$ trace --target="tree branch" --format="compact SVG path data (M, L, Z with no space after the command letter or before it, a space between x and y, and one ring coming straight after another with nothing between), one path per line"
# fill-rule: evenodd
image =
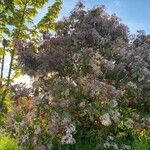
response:
M11 75L13 63L14 58L15 54L15 49L13 49L11 55L10 68L9 69L7 81L6 86L6 90L3 92L2 97L1 103L0 106L0 114L2 111L3 105L6 95L8 88L10 84ZM20 33L21 31L21 27L22 27L25 14L27 5L29 1L30 0L27 0L25 4L24 5L23 13L22 16L19 27L16 37L15 36L16 39L19 38Z
M4 65L5 53L2 58L2 62L1 71L1 80L3 77ZM4 49L5 51L5 48Z

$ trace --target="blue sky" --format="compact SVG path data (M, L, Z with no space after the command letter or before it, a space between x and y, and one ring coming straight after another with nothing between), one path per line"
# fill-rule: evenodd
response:
M84 0L87 10L95 6L96 5L105 5L109 14L116 13L119 18L121 18L122 22L127 25L130 29L131 33L136 34L136 31L139 30L146 30L144 31L148 34L150 34L150 0ZM78 0L63 0L63 7L61 12L59 16L59 18L63 18L61 17L65 16L69 15L69 13L74 7ZM39 14L36 18L35 21L37 21L46 13L48 5L50 5L55 1L53 0L49 0L48 4L45 5L44 9L41 10Z

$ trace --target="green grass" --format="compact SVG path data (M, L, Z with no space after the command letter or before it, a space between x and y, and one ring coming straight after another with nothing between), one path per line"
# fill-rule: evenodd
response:
M95 148L97 144L97 143L93 141L95 140L84 139L78 139L75 144L71 145L55 145L53 148L53 150L95 150Z
M150 135L148 136L143 135L138 137L136 136L133 137L132 146L133 150L150 150Z

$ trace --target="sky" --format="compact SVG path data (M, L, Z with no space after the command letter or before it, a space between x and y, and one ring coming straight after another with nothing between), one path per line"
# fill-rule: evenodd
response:
M86 9L88 9L92 8L97 5L105 5L106 9L109 14L111 14L115 13L122 21L122 23L123 23L129 27L131 34L136 34L137 32L137 30L146 30L144 31L148 34L150 34L150 0L83 0L85 3ZM59 20L60 19L64 16L68 16L71 10L73 10L74 7L78 0L63 0L63 6L59 16ZM39 20L44 15L47 10L47 7L55 2L53 1L55 0L49 0L49 2L43 7L45 8L39 11L39 15L35 18L35 22Z
M109 14L113 14L114 13L122 20L121 22L128 26L131 34L136 34L137 32L137 30L146 30L144 31L148 34L150 34L150 0L84 0L86 8L86 9L90 9L97 5L105 5L106 9ZM78 1L79 0L63 0L63 5L58 19L60 19L64 17L64 16L68 16L71 10L73 10L74 7ZM49 0L49 2L40 10L38 15L37 16L34 20L36 22L38 22L44 15L47 11L48 6L53 4L54 2L54 0ZM21 82L28 83L30 82L30 78L27 76L22 76L14 81L16 82L14 83L19 83ZM8 69L6 65L5 71L6 73ZM9 59L9 55L7 59L8 61ZM7 63L8 65L9 67L9 63Z

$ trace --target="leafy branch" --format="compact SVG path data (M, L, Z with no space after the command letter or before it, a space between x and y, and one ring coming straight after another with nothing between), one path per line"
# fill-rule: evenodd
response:
M2 98L0 106L0 111L2 112L3 105L6 95L8 88L10 83L11 75L13 64L15 53L15 49L13 49L11 54L11 58L9 70L8 75L6 86L6 88L3 93L2 96ZM24 3L24 7L22 17L20 21L20 23L18 31L16 37L16 39L19 38L20 33L21 31L21 27L22 27L25 14L25 13L27 6L28 2L29 4L29 0L27 0L25 4Z

